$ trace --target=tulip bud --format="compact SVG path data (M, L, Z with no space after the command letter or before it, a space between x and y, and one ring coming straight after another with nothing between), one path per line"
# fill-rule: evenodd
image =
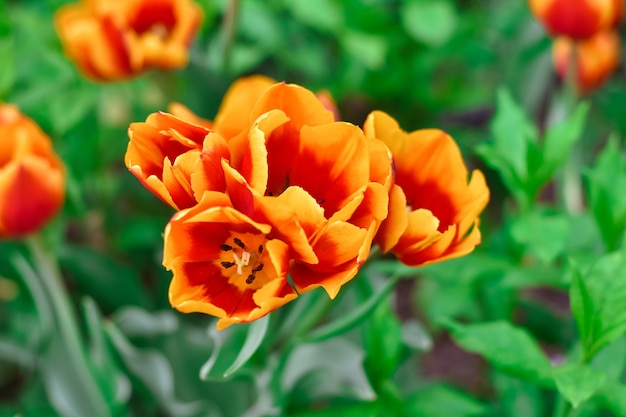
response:
M566 36L576 39L583 39L588 38L603 30L617 26L621 22L624 6L624 0L529 0L530 9L535 17L546 29L551 34L557 36Z
M563 78L567 78L568 68L572 64L572 69L575 73L575 87L581 93L587 93L600 87L612 74L619 64L621 51L620 39L617 33L613 31L604 31L589 39L578 41L565 37L560 37L555 40L552 50L553 63L558 74Z
M65 193L65 170L62 162L53 150L51 141L31 119L21 114L16 106L0 103L0 238L11 238L20 237L38 231L59 211L63 204Z

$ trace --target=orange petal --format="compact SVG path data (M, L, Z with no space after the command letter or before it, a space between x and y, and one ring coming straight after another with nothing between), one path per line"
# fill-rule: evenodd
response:
M275 83L274 79L260 75L245 77L240 78L233 83L225 94L222 102L215 118L215 130L228 140L234 137L244 130L248 129L250 123L260 115L251 116L252 109L261 96L269 87Z
M313 248L319 260L319 264L313 265L297 262L292 267L291 272L292 280L298 291L302 293L320 286L324 287L330 297L334 298L343 284L355 276L360 266L358 259L361 248L367 236L367 230L344 222L329 223L316 234Z
M353 194L360 190L364 190L369 181L370 168L369 163L369 151L365 137L359 128L351 124L339 122L319 126L303 127L301 131L300 148L297 158L298 163L294 165L286 180L292 185L300 186L313 196L325 210L326 217L330 217L352 198Z
M375 238L375 242L379 244L383 253L390 251L397 243L401 236L405 231L408 225L408 218L406 197L402 189L396 185L391 190L389 197L389 202L388 217L383 221Z
M22 236L39 230L58 213L63 204L65 192L64 171L52 166L48 160L33 156L25 156L18 161L12 162L0 169L0 236Z

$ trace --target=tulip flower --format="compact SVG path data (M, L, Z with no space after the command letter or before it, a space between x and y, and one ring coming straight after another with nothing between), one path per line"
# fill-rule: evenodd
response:
M574 71L573 78L575 87L579 93L588 93L598 88L611 77L619 65L621 58L621 43L619 35L613 31L603 31L592 37L578 42L566 37L559 37L553 42L552 53L553 63L557 73L564 79L568 77L568 71Z
M149 68L172 69L184 67L188 61L188 50L202 21L203 14L200 6L190 0L130 0L126 1L94 0L83 0L77 3L65 5L59 9L55 15L55 26L68 58L74 62L83 75L95 81L116 81L130 78L139 74Z
M62 161L54 152L50 138L32 120L21 113L16 106L0 103L0 238L19 238L38 231L56 215L63 205L65 193L65 171Z
M411 266L424 265L462 256L471 252L481 239L478 216L488 203L489 193L483 174L478 170L474 170L470 179L458 147L452 138L443 131L435 129L424 129L408 133L402 130L392 117L379 111L369 114L363 129L368 137L382 140L389 148L393 156L396 168L396 182L390 193L389 214L381 226L375 239L384 253L393 252L401 262Z
M588 38L603 30L614 27L621 21L624 5L624 0L529 0L530 8L533 14L549 33L555 36L565 36L575 39L583 39Z
M391 155L382 141L366 137L360 128L348 123L335 121L335 117L313 93L300 86L273 82L263 77L249 77L237 81L227 93L213 122L199 118L180 106L174 109L177 114L154 113L144 123L133 123L129 129L130 142L125 161L132 173L159 198L179 211L170 221L165 234L164 265L174 273L170 290L170 300L173 306L184 312L198 311L221 317L217 327L256 319L303 293L322 286L332 298L336 296L342 285L351 280L368 257L374 235L387 215L389 191L393 183ZM288 272L293 286L286 280Z

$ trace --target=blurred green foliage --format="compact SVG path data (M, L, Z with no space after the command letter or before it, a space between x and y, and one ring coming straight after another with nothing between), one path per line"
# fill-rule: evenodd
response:
M38 288L26 246L17 242L0 242L0 416L134 416L421 416L626 416L625 358L626 306L626 165L622 138L626 132L626 91L623 74L617 73L605 87L574 106L551 70L549 38L532 18L524 0L240 0L234 33L229 34L224 23L227 0L200 0L206 18L186 69L168 73L152 72L134 80L116 84L97 84L84 80L64 56L51 19L64 0L4 0L0 2L0 100L16 104L51 136L68 169L68 197L62 214L45 230L43 244L53 249L63 275L84 349L72 357L48 331L59 316L50 310L51 294ZM128 125L178 100L203 117L212 118L231 80L253 72L331 92L344 119L361 125L369 111L377 108L391 113L406 130L436 126L452 133L470 165L485 170L493 196L481 225L485 242L471 256L414 270L385 258L364 267L358 279L333 301L315 290L260 321L216 332L212 318L172 312L166 299L170 275L161 266L163 228L173 212L145 190L123 165ZM575 211L568 208L560 187L572 179L572 166L584 204ZM80 396L88 387L71 369L85 366L92 377L98 401Z

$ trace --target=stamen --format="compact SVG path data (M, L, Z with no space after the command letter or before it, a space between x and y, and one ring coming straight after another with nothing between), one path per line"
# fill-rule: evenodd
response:
M223 251L228 251L232 250L232 246L226 244L222 244L221 246L220 244L220 249Z
M238 238L236 237L233 239L235 244L241 248L244 249L245 247L244 243Z
M261 264L260 264L256 267L252 269L252 272L256 272L254 273L261 271L263 269L264 265L262 262Z
M233 267L235 264L235 262L228 262L224 261L220 263L223 267L227 269Z
M259 245L258 249L258 253L260 254L262 253L264 248L263 247L262 245Z
M247 283L245 284L252 284L255 279L255 275L254 274L250 274L247 278L245 282Z
M241 275L242 273L243 275L243 268L249 265L250 259L250 253L246 251L245 250L240 258L236 253L233 253L233 257L235 261L234 264L238 265L237 266L237 273Z

